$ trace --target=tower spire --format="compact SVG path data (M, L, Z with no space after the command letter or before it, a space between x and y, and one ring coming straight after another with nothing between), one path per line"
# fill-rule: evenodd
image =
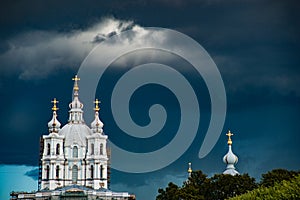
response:
M191 177L192 171L191 162L188 163L189 167L188 170L189 177Z
M52 118L48 123L49 134L50 133L58 133L59 130L61 125L59 121L57 119L57 115L56 111L59 109L56 104L60 102L55 99L57 98L55 98L50 102L53 103L53 107L52 108L53 114Z
M80 81L80 79L76 74L74 78L71 79L74 81L73 92L74 92L74 96L78 96L79 86L78 85L78 81Z
M94 101L95 105L94 109L95 113L95 118L93 122L91 123L91 127L94 133L98 133L102 134L103 133L103 129L102 129L104 124L103 124L99 118L99 109L100 111L99 105L100 101L97 99Z
M226 135L228 136L228 140L227 143L229 148L228 152L223 158L223 162L228 165L227 166L226 169L223 173L224 174L236 175L240 173L239 172L235 170L235 166L234 165L238 162L238 158L232 151L232 141L231 136L233 136L233 135L229 130L228 133Z
M74 78L71 79L74 81L73 94L73 99L71 103L69 105L70 109L69 114L69 118L68 122L71 123L84 123L83 114L83 112L82 107L83 109L83 105L79 100L79 92L78 94L79 89L78 82L80 79L76 74Z

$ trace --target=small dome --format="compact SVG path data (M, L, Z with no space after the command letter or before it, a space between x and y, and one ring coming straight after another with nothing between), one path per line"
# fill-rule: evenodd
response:
M226 134L228 137L228 143L227 141L228 147L228 153L223 157L223 161L226 165L227 164L226 170L222 173L224 174L237 175L239 174L239 172L235 170L235 166L234 165L238 162L238 158L232 151L232 143L231 136L233 135L230 131Z
M79 96L75 96L73 100L69 105L69 108L72 109L77 110L75 109L80 109L80 111L83 107L83 105L80 101L78 97Z
M60 128L61 124L57 119L56 117L57 117L56 111L53 111L53 115L52 119L48 122L48 128L50 133L53 132L58 132Z
M84 124L77 124L69 123L62 127L63 128L59 131L59 135L61 135L65 136L65 146L70 146L76 143L77 144L81 146L86 146L86 137L92 134L92 133L89 127Z
M99 118L99 113L97 112L95 112L95 118L93 122L91 123L91 127L94 133L101 133L101 134L103 133L103 129L102 129L104 125L100 119Z

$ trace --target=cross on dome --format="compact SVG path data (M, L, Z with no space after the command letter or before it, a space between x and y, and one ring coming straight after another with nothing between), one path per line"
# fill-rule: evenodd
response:
M55 98L50 102L53 103L53 107L52 108L53 114L52 118L48 123L48 128L50 133L54 132L57 133L60 129L61 124L60 123L57 119L57 116L56 111L59 109L56 104L60 102L55 99L57 98Z
M59 108L55 105L60 102L55 99L57 98L55 98L50 102L54 104L53 105L52 109L53 111L57 111Z
M95 103L95 108L94 109L97 113L100 109L99 107L99 103L100 103L102 102L97 99L93 102Z
M232 145L231 135L232 137L234 134L230 132L230 129L226 135L228 136L228 143L227 141L228 145Z
M73 87L74 91L78 91L79 90L78 83L78 82L80 79L76 74L74 78L71 79L74 81L74 89Z
M72 78L72 80L77 81L81 79L79 78L76 74L74 78Z

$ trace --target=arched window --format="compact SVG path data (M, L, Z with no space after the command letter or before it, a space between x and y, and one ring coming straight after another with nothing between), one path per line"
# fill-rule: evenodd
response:
M73 158L78 158L78 150L77 146L74 146L73 149Z
M47 155L50 155L50 144L48 142L47 147Z
M50 176L50 168L48 164L46 167L46 180L49 180Z
M102 165L100 167L100 179L104 178L103 177L103 171L104 169Z
M91 147L91 155L94 155L94 144L92 142Z
M59 179L59 169L60 171L58 164L56 167L56 179Z
M72 168L72 182L73 184L77 184L78 174L78 168L75 164Z
M92 180L94 177L94 167L95 166L91 165L91 176L90 176Z
M103 144L101 142L100 147L100 155L103 155Z
M56 155L59 155L60 153L60 144L57 144L56 147Z

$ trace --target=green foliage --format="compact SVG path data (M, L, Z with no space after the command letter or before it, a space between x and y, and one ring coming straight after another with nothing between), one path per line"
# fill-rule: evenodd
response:
M187 182L185 182L181 188L176 185L170 182L165 190L161 189L158 190L159 194L156 199L157 200L205 200L223 199L237 195L242 194L255 188L256 188L255 179L250 177L248 174L234 176L221 174L219 175L215 175L211 178L207 178L207 176L200 171L194 171L191 175Z
M240 200L244 199L248 200L257 199L265 200L272 199L300 199L300 173L283 169L276 169L261 175L263 176L259 185L255 183L255 179L246 174L233 176L229 175L217 174L210 178L208 177L200 171L196 171L192 172L191 177L180 187L172 183L169 183L166 189L159 189L156 199L157 200L220 200L233 197L232 200Z
M289 171L285 169L275 169L271 171L266 173L267 174L262 174L262 179L260 185L267 187L274 186L275 183L278 183L284 180L290 180L296 176L300 172L290 171Z
M231 200L254 200L252 199L259 200L271 200L275 199L288 200L296 200L300 199L300 175L297 175L297 176L289 181L285 180L284 180L280 182L275 182L273 186L269 187L266 187L262 185L258 188L247 193L230 199Z
M158 189L159 194L156 198L156 200L178 200L179 198L179 187L175 184L171 182L170 182L165 190L160 188L159 191Z
M210 200L219 199L224 199L238 195L243 194L256 188L257 186L255 182L255 179L250 177L248 174L238 175L234 175L236 176L228 175L218 174L213 176L210 180L209 193L207 193L206 198L206 199Z
M188 181L184 183L183 187L180 190L180 199L189 200L201 200L205 199L205 198L204 194L207 189L208 183L207 175L203 174L202 171L194 171L196 172L192 172L191 177L189 177Z
M205 199L203 195L201 194L200 189L201 188L197 187L190 185L192 186L187 186L180 189L179 196L180 198L178 199L183 200L203 200Z

